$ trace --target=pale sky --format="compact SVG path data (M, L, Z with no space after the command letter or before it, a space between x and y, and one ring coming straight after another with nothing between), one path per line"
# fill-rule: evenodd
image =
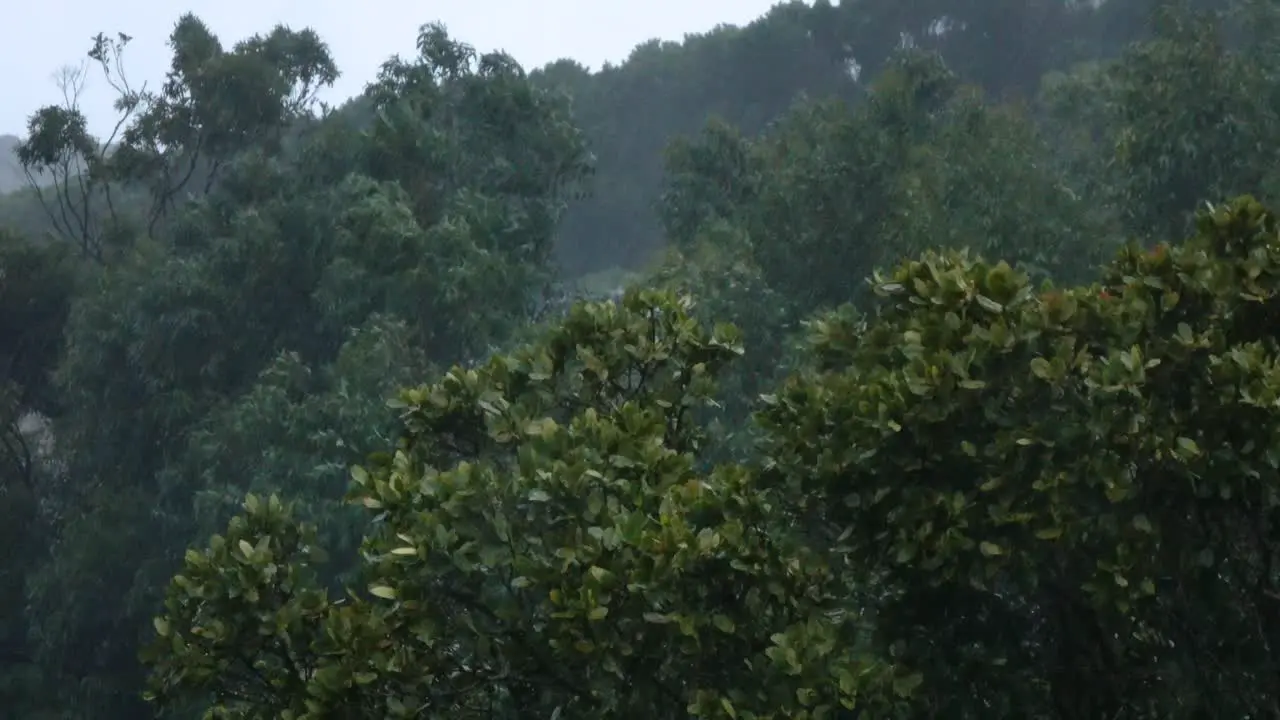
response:
M0 134L25 134L26 117L40 106L58 102L61 97L52 77L59 68L80 63L98 31L112 36L121 31L133 37L125 55L125 66L135 87L145 80L150 88L158 88L170 59L165 40L179 16L190 10L206 23L226 47L254 34L267 32L277 24L313 28L328 44L343 77L322 98L331 102L357 95L391 54L413 57L417 28L426 22L443 21L452 37L472 45L480 51L506 50L528 70L568 56L595 70L605 61L622 62L636 45L654 37L678 41L687 33L706 31L723 22L742 26L766 12L777 0L308 0L192 0L172 6L153 0L38 0L8 3L0 15L0 78L5 92L0 107ZM113 123L112 92L93 67L81 103L95 135L104 132Z

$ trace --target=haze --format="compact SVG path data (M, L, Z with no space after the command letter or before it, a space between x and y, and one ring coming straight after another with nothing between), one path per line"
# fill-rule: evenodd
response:
M413 55L417 27L436 20L446 23L451 35L484 51L502 48L529 70L568 56L595 70L606 61L622 62L636 45L650 39L679 40L687 33L704 32L720 24L745 24L768 11L774 0L609 0L482 0L447 2L301 0L193 0L177 7L139 1L104 3L87 0L49 0L29 5L16 3L5 10L5 22L0 24L0 77L6 78L5 101L0 107L0 133L25 134L26 117L37 108L61 100L53 75L60 67L82 63L94 34L123 32L133 37L125 62L132 83L155 87L162 79L171 55L165 43L175 20L184 12L194 12L227 46L281 23L297 29L312 27L328 42L343 76L321 97L333 103L359 93L391 54ZM81 103L95 135L110 131L113 93L96 73L91 73Z

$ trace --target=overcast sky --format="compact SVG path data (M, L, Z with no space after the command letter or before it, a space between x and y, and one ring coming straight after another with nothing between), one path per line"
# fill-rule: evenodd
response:
M443 21L452 36L484 51L502 48L528 69L568 56L596 70L604 61L621 62L635 45L654 37L679 41L686 33L707 31L720 23L745 24L765 13L777 0L193 0L173 5L153 0L35 0L31 2L6 2L0 13L0 80L4 86L0 110L0 134L23 134L28 114L61 98L52 76L61 67L81 62L96 32L129 34L133 37L124 59L132 83L158 87L170 57L165 40L180 14L190 10L207 23L225 46L283 23L295 29L311 26L327 42L343 75L325 100L344 99L360 92L382 62L394 53L412 57L417 28L425 22ZM112 123L111 91L98 75L91 74L81 104L95 133L102 133Z

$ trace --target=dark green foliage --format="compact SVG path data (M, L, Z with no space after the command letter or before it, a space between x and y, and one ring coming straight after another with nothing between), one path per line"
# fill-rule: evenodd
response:
M1280 234L1275 216L1247 197L1200 215L1197 235L1184 245L1126 249L1104 270L1101 285L1037 291L1005 264L989 265L961 254L929 254L875 280L880 300L872 317L838 314L812 324L817 365L772 395L761 417L771 431L767 448L771 482L788 486L827 534L838 535L859 575L879 579L876 646L925 676L918 699L926 717L1247 717L1275 713L1278 701L1268 680L1277 666L1270 649L1277 577L1268 569L1276 541L1271 524L1280 477L1273 366L1280 353L1272 318L1279 288Z
M0 228L0 378L12 383L23 391L14 399L24 408L50 414L56 410L55 391L52 385L52 372L62 351L62 336L75 290L76 270L64 248L37 244Z
M475 369L455 368L437 384L404 391L399 402L404 434L394 451L354 470L353 499L379 515L364 542L367 592L354 593L348 605L331 605L298 582L310 565L295 540L301 527L275 519L279 500L250 497L245 512L203 553L192 553L168 593L167 614L157 620L155 693L166 703L208 693L219 717L352 717L677 717L807 718L828 716L840 703L850 704L886 670L857 657L857 617L843 614L846 586L819 559L780 533L770 497L759 493L749 472L728 466L703 477L693 466L702 442L691 412L707 401L716 370L740 351L730 327L709 332L688 315L686 298L643 293L613 304L579 306L539 343ZM261 685L241 673L245 646L267 676ZM230 692L250 684L247 703Z
M1279 714L1277 644L1275 376L1280 229L1274 216L1280 8L1273 0L785 2L751 25L638 46L625 63L592 72L567 59L528 74L506 54L480 54L436 25L422 26L415 57L390 59L363 95L336 109L313 101L338 72L321 37L285 27L230 45L189 14L174 25L167 83L150 93L131 87L124 70L125 35L96 37L89 57L119 94L120 129L113 139L91 137L74 102L36 110L19 155L35 187L0 201L0 672L0 715L28 718L852 718L1257 718Z
M190 140L211 154L207 190L166 211L151 238L94 271L71 303L57 377L64 412L56 428L70 484L60 501L70 513L55 548L26 578L28 628L38 637L49 686L89 677L75 703L125 713L140 712L134 692L136 638L182 546L221 525L244 492L309 489L335 549L344 550L342 522L329 508L341 498L347 466L383 443L382 400L436 361L448 363L482 354L525 322L529 300L549 278L548 258L563 196L589 169L578 131L568 123L563 100L530 86L521 69L504 56L480 57L433 26L423 29L419 59L390 63L367 94L378 119L365 131L336 114L310 121L281 148L281 123L303 112L313 85L327 77L314 35L277 33L243 43L227 55L195 18L184 18L175 31L175 83L191 63L214 63L237 79L251 71L241 64L269 58L284 83L257 88L283 104L279 115L210 121L228 132ZM130 129L181 132L159 96ZM160 157L120 150L110 160L164 175ZM238 104L237 95L183 95L215 114L218 102ZM159 144L171 153L181 145L175 134Z

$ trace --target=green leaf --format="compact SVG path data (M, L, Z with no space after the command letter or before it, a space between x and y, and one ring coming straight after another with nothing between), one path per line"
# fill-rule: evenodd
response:
M988 557L996 557L1004 554L1004 549L1000 546L994 543L987 541L983 541L979 543L979 549L982 555Z
M1003 313L1004 309L1003 305L981 294L977 294L976 299L979 305L984 309L990 312L997 314Z
M1051 364L1044 357L1036 357L1031 360L1030 364L1030 368L1033 374L1038 378L1044 380L1050 380L1052 373Z
M357 465L351 467L350 472L351 478L354 483L361 486L367 485L369 481L369 475L366 469L361 466Z
M736 625L731 618L722 614L714 614L712 620L714 626L719 630L727 634L731 634L736 630Z
M896 695L901 698L908 698L923 682L923 675L920 673L912 673L912 674L895 677L893 681L893 690Z
M396 599L397 595L396 591L391 587L384 585L375 585L369 587L369 592L376 597L391 600Z

